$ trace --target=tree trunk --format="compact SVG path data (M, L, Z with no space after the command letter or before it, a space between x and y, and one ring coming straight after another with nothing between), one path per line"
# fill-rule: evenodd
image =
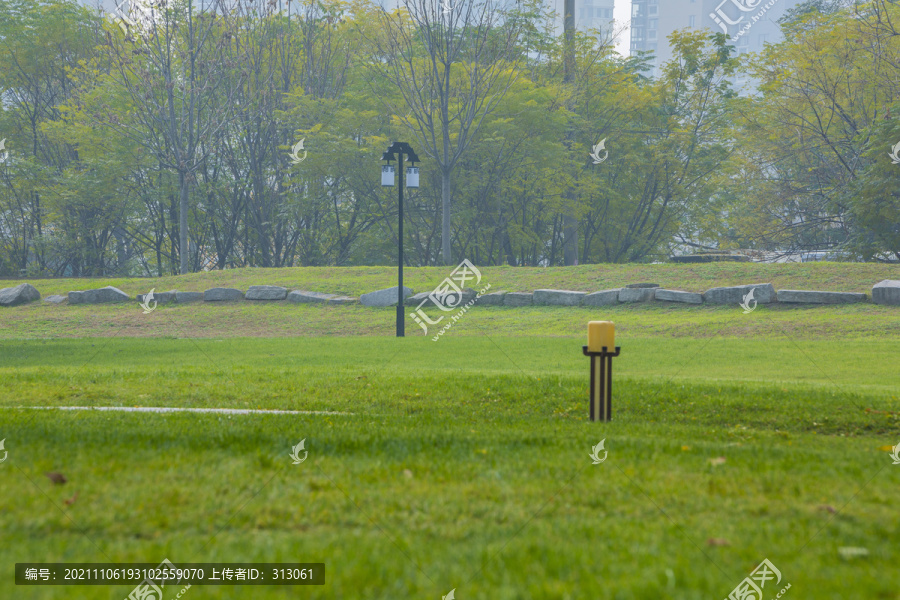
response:
M574 191L570 188L566 191L565 196L568 201L567 212L564 216L564 227L563 231L564 247L564 265L569 266L577 264L578 252L578 221L573 215L575 199ZM574 75L574 36L575 30L574 7L574 0L564 0L564 44L565 48L564 65L564 83L568 84L572 82ZM570 125L566 135L566 145L569 149L575 138L574 131Z
M446 168L442 170L442 258L445 265L451 265L451 261L450 216L451 186L450 188L450 170Z
M179 234L180 274L188 274L188 239L187 216L188 192L188 183L184 172L179 173L180 193L179 220Z

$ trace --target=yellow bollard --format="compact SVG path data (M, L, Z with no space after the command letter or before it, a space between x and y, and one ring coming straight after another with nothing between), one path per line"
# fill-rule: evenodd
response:
M592 421L611 421L612 363L612 358L618 356L621 348L615 346L615 328L614 323L607 321L590 321L588 325L588 345L583 346L583 355L591 357L590 394L589 416Z

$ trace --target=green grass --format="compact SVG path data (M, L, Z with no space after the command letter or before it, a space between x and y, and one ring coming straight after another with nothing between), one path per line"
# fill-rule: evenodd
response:
M900 308L867 303L837 306L761 305L751 314L745 316L738 306L690 305L657 302L653 303L604 307L472 307L452 329L452 337L478 337L486 334L508 336L582 336L589 320L606 319L614 321L620 334L629 338L704 338L720 336L738 336L754 339L785 337L792 339L882 339L900 336ZM285 302L259 303L245 301L225 303L160 304L152 313L145 315L137 302L120 304L59 306L48 303L35 303L0 311L0 339L91 337L173 337L186 338L330 336L390 336L395 328L395 308L371 308L360 305L338 306L294 304ZM425 337L423 332L408 315L406 325L407 335ZM431 318L437 317L437 309L431 309Z
M616 365L614 421L605 425L586 421L586 360L575 337L446 337L442 340L377 338L16 340L0 343L1 405L171 405L335 410L353 415L166 415L0 410L0 424L11 458L1 466L0 525L10 543L0 547L2 563L33 561L203 562L322 561L328 566L328 585L298 592L313 598L437 598L456 587L458 598L723 598L766 556L778 567L798 598L897 598L900 587L895 548L900 540L895 501L899 472L881 447L898 442L900 405L895 361L900 345L892 340L804 341L721 338L626 339ZM44 598L123 598L129 587L13 588L10 577L0 581L0 597ZM288 588L192 587L186 598L285 598L297 595ZM289 448L305 437L311 457L301 466L290 465ZM848 563L838 556L838 546L866 546L871 555ZM589 448L605 437L609 460L591 466ZM63 471L70 483L55 487L42 473ZM727 539L729 546L709 546L709 539Z
M10 568L14 562L292 562L326 562L327 584L321 587L191 587L183 599L343 599L439 598L455 588L458 599L722 599L766 557L792 586L784 598L900 600L897 499L900 471L885 450L900 441L900 310L871 304L822 307L761 306L747 316L736 307L651 304L596 309L552 307L475 307L436 343L408 321L408 339L392 338L394 309L241 303L166 305L145 316L136 305L60 306L37 303L0 311L0 434L10 455L0 466L0 563L10 566L0 583L0 598L122 600L133 586L15 588ZM568 288L590 290L643 281L698 291L720 284L772 281L776 287L867 291L876 280L899 277L883 265L718 265L712 264L484 270L494 289ZM391 284L391 269L230 270L159 281L36 282L42 294L114 284L132 294L171 287L188 290L267 283L354 294ZM587 359L581 354L586 320L613 319L622 353L615 361L614 420L608 424L587 421ZM349 414L309 415L162 414L28 410L21 406L137 406L326 410ZM414 289L426 289L445 276L445 269L411 270ZM305 437L310 458L292 466L288 452ZM845 561L837 551L844 546L866 547L868 557ZM603 438L609 459L593 466L587 454ZM63 472L69 483L54 486L44 472Z
M755 263L667 264L596 264L571 267L481 267L483 285L490 283L494 291L532 291L536 289L555 288L588 291L620 287L630 283L652 282L667 288L701 292L713 287L770 282L778 289L804 289L871 293L872 285L884 279L900 279L900 269L895 265L872 263ZM235 287L245 290L251 285L265 284L355 296L396 284L396 267L300 267L296 268L245 268L152 278L28 279L44 296L113 285L134 296L154 288L158 291L177 289L181 291L201 291L213 287ZM447 267L408 267L404 269L405 284L417 292L431 290L453 270ZM0 280L0 288L17 285L23 280Z

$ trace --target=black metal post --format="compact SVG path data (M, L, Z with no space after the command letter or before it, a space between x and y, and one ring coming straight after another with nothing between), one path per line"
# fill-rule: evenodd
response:
M403 232L404 210L403 206L404 180L404 152L399 152L399 217L398 232L398 298L396 322L396 337L404 337L405 333L404 305L403 288Z
M583 354L590 357L590 392L589 415L591 421L610 421L612 408L611 400L612 390L612 358L619 356L620 347L615 347L615 352L610 352L606 346L602 347L600 352L589 352L587 346L583 346Z

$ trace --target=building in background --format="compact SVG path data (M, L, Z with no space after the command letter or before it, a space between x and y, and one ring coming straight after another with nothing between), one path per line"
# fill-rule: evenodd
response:
M601 39L610 39L614 30L613 15L615 1L625 2L629 0L575 0L575 26L578 31L587 32L594 30L602 32L597 36ZM555 21L555 33L561 36L563 29L564 0L545 0L546 8L556 13L557 17Z
M680 29L705 29L730 35L738 54L761 51L766 43L781 42L781 31L778 21L788 9L800 4L801 0L632 0L631 41L630 51L633 55L638 51L651 51L655 53L652 75L659 76L661 66L672 59L673 53L668 41L668 36Z

